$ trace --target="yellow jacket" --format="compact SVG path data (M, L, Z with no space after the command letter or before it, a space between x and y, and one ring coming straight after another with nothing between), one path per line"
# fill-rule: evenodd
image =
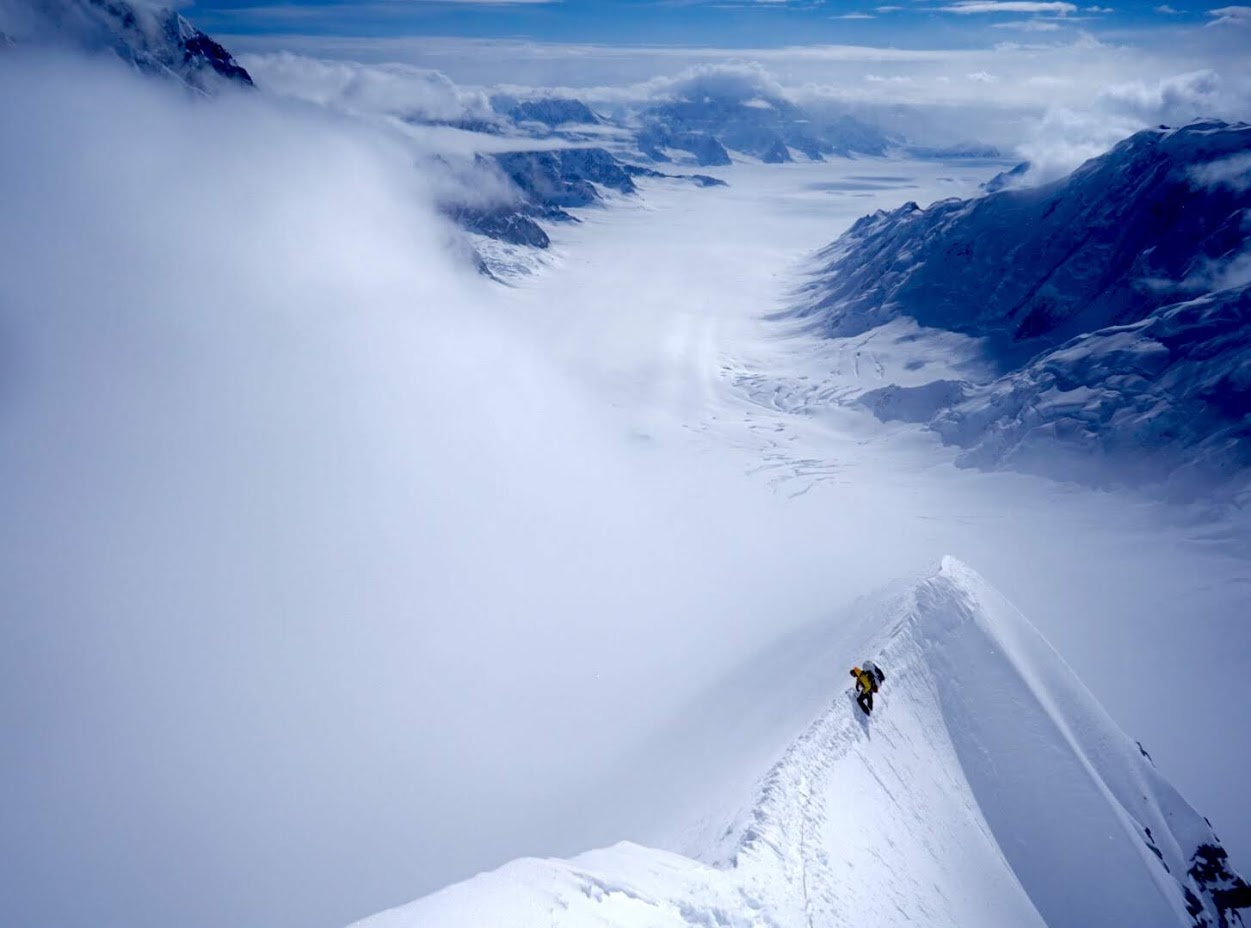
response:
M856 679L857 684L862 692L869 693L874 692L877 686L875 677L869 672L855 666L850 672Z

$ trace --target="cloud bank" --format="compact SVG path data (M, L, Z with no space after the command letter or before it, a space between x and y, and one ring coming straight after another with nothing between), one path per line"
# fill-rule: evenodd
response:
M866 566L834 557L814 530L805 546L767 491L712 465L649 449L557 366L514 318L507 294L448 251L451 231L435 213L440 188L417 169L407 140L359 121L246 93L199 100L109 64L12 53L1 56L0 249L5 266L0 414L0 718L10 759L0 774L0 810L7 827L3 924L246 926L338 925L520 853L567 853L623 836L656 814L657 797L619 793L611 804L585 800L599 777L694 693L788 623L804 619Z

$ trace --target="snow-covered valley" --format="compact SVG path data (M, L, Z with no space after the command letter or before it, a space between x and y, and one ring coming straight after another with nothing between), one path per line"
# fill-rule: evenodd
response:
M775 317L795 301L809 271L807 255L859 216L907 196L926 202L971 193L985 177L986 164L862 160L824 165L739 165L718 172L731 186L700 191L672 182L644 183L642 201L579 215L584 223L556 240L552 266L517 281L506 303L576 378L610 403L617 426L656 456L688 449L715 469L730 462L780 501L797 541L820 537L829 525L838 562L825 566L839 592L859 597L942 551L956 551L1005 584L1121 721L1147 744L1182 753L1197 727L1238 755L1224 734L1237 729L1251 694L1239 671L1245 644L1229 649L1227 617L1251 582L1243 524L1236 513L1170 506L1131 492L1108 493L1021 475L960 470L935 437L875 422L855 401L881 386L980 375L988 364L970 338L901 321L845 338L819 339ZM715 833L676 837L672 829L711 792L736 809L765 776L771 757L810 751L851 779L854 799L792 813L791 831L762 842L771 856L802 845L795 830L862 810L847 835L872 831L888 789L864 750L842 756L855 719L840 697L821 715L841 670L835 654L879 654L880 641L851 642L832 620L769 675L740 670L730 695L711 697L663 750L624 767L656 766L640 783L618 783L595 802L641 790L654 818L623 821L623 835L669 849L612 848L570 862L523 862L380 918L379 925L448 924L499 910L531 913L537 924L697 924L803 924L834 924L864 909L886 924L924 915L957 924L1051 923L1116 923L1113 913L1149 924L1174 924L1178 893L1116 892L1114 907L1099 916L1095 890L1034 908L1036 896L1013 897L1015 860L997 878L970 864L963 898L977 918L945 898L960 876L946 869L927 886L944 898L928 900L910 879L963 853L927 844L920 858L906 848L909 823L865 854L879 866L857 893L858 880L830 879L827 845L815 844L826 894L804 904L796 879L805 866L771 860L771 876L745 876L740 863L730 876L667 854L679 851L706 864L731 862ZM1171 684L1179 654L1210 654L1223 668L1207 678L1202 718ZM938 816L942 786L924 787L923 768L951 770L950 748L945 766L927 758L902 774L901 803L923 807L926 822ZM1076 884L1057 874L1059 838L1033 862L1036 893ZM967 796L937 833L949 837L967 826L982 837L985 808ZM1014 816L1043 785L1036 781L997 813L1004 828L1033 828ZM1018 703L992 691L963 711L1010 716ZM1212 768L1206 761L1169 771L1186 793L1197 788ZM808 801L810 769L777 787L788 802ZM1032 758L1036 743L977 748L982 757ZM1102 669L1117 654L1143 671L1135 685ZM840 866L857 866L856 838L836 839ZM757 712L757 699L772 705L757 728L736 717ZM791 697L784 686L792 672L805 682L804 696ZM1126 916L1124 899L1142 898L1145 911ZM789 747L780 735L813 725ZM1148 852L1131 841L1125 851L1134 861ZM986 858L1004 864L993 835ZM828 604L852 628L858 616ZM985 673L946 666L952 678ZM1027 846L1041 839L1014 833L1010 840ZM1117 878L1091 871L1092 886ZM718 793L719 777L735 784Z

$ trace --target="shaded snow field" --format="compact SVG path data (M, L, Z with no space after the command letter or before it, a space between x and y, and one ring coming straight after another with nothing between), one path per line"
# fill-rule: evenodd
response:
M359 923L358 928L467 928L492 923L550 928L605 926L771 928L857 924L950 926L1191 925L1196 915L1224 925L1219 883L1190 873L1198 849L1216 844L1210 827L1161 776L1137 745L1121 732L1067 666L1017 610L966 565L947 557L939 571L911 586L860 601L855 610L787 641L793 674L770 694L795 710L782 729L802 730L764 777L742 792L751 802L708 811L701 825L662 850L624 843L566 860L520 860ZM849 691L839 694L827 675L848 654L872 655L888 672L872 718L863 718Z

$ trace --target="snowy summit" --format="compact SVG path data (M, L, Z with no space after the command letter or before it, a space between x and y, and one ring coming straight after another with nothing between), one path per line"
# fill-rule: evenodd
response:
M972 569L947 557L938 572L908 589L860 605L868 619L855 634L842 629L813 630L806 642L813 665L828 668L843 654L872 654L887 671L879 710L866 720L849 711L849 693L837 692L737 806L732 804L694 830L703 840L662 850L624 843L566 860L520 860L357 924L357 928L468 928L486 923L532 926L728 926L839 925L862 921L883 926L1064 926L1068 925L1221 926L1238 923L1237 908L1251 905L1251 887L1231 870L1213 829L1158 772L1142 748L1119 729L1055 651L1017 610ZM1098 847L1098 855L1073 854L1074 847Z

